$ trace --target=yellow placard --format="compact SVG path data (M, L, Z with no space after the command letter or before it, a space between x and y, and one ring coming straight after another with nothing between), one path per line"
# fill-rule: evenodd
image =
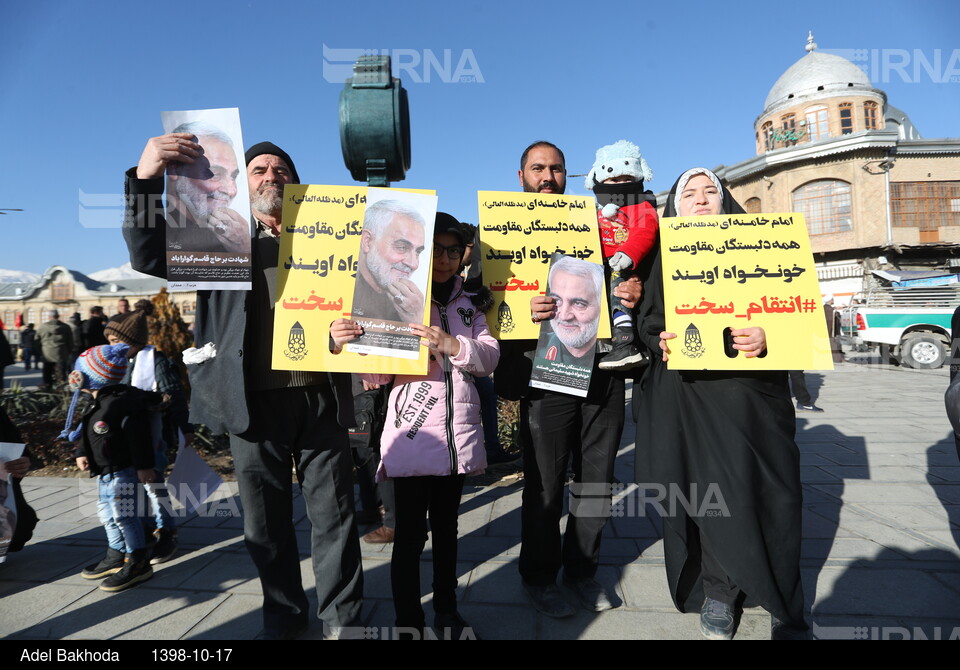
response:
M509 192L479 191L478 196L480 237L483 277L494 298L494 310L488 316L488 324L494 337L501 339L538 339L541 327L530 320L530 299L545 292L550 260L554 253L565 254L603 265L603 259L598 229L595 200L591 197ZM609 338L609 310L603 308L598 337Z
M417 358L411 359L358 354L346 351L336 355L329 350L329 326L336 318L349 317L352 304L368 188L359 186L289 185L284 186L283 223L279 252L277 298L275 308L272 364L275 369L292 370L424 375L428 370L428 358L424 349ZM426 284L423 323L429 322L430 282ZM396 189L434 195L435 191ZM426 253L423 262L432 262L432 255Z
M833 367L819 285L803 215L797 212L666 218L660 221L666 329L678 335L670 344L669 368L685 370L829 370ZM764 328L768 353L762 357L748 358L725 345L724 329L739 329L756 326Z

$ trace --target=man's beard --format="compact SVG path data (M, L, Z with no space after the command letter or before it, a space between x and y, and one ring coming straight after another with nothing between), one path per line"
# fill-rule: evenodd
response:
M588 345L596 336L598 330L599 318L599 313L597 318L591 322L582 325L578 332L568 335L566 331L555 327L553 329L558 339L570 350L580 349Z
M403 272L406 277L414 270L402 262L390 265L376 253L368 253L365 258L366 266L380 288L385 289L395 282L391 277L390 272L393 269Z
M208 193L200 189L188 178L176 179L175 186L175 192L178 199L184 205L191 216L198 225L205 226L212 211L228 206L231 199L221 192Z
M274 217L279 216L282 210L283 199L282 196L283 189L281 184L271 183L263 183L253 195L251 199L251 206L253 210Z
M553 194L562 194L564 189L561 189L555 181L546 181L542 182L537 186L532 185L524 178L522 181L523 191L530 193L540 193L544 188L549 186L553 190Z

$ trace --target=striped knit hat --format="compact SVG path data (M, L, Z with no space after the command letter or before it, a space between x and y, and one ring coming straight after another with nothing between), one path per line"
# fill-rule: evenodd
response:
M75 365L75 369L70 376L70 385L72 390L78 390L82 388L97 389L120 383L125 375L128 365L127 353L129 349L129 344L121 343L114 345L104 345L93 347L82 353L78 358Z
M129 345L121 343L114 345L104 345L93 347L80 354L75 365L75 369L71 372L68 379L70 387L74 392L69 409L64 429L58 438L73 441L79 437L80 431L79 426L74 432L70 430L80 390L85 388L95 390L120 383L125 375L129 364L127 357Z

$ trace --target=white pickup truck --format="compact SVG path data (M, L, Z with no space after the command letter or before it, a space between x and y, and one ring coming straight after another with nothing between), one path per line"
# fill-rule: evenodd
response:
M957 281L957 275L942 275L942 277L927 277L925 283L920 279L906 279L885 283L894 285L873 286L862 295L862 303L846 309L843 316L844 332L854 344L880 345L881 358L886 359L888 355L906 367L930 369L941 367L948 358L951 338L951 319L960 302L960 285Z

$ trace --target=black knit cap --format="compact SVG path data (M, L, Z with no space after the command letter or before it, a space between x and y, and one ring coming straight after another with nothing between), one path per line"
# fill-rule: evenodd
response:
M299 184L300 180L293 161L287 153L271 142L261 142L250 147L245 154L245 160L248 165L257 156L266 154L276 156L284 160L291 172L293 183Z
M437 212L435 221L434 236L445 233L453 234L463 246L468 243L467 233L463 225L456 218L449 214L444 212Z

